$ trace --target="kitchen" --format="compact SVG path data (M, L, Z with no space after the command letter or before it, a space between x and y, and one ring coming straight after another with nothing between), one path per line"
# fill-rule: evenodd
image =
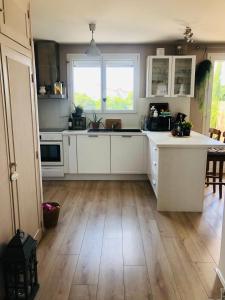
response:
M8 243L18 229L16 236L25 246L24 232L36 241L32 244L37 252L31 277L37 272L35 281L29 281L26 293L20 283L28 277L21 275L21 268L9 272L20 272L18 283L5 275L8 271L0 274L0 300L4 290L11 295L26 299L25 293L31 294L34 299L96 300L109 299L221 299L225 285L223 209L224 205L223 158L224 148L222 118L215 124L216 92L221 89L220 104L223 108L223 65L218 68L218 61L224 61L225 45L223 32L215 34L222 9L206 6L205 14L214 14L213 23L209 16L203 23L211 29L206 31L188 17L182 2L180 8L170 1L166 4L161 3L171 15L159 10L160 3L138 3L149 7L146 11L137 6L137 2L116 3L122 8L118 11L113 3L79 3L75 4L68 1L63 8L58 1L31 1L31 8L28 1L4 0L0 12L1 74L3 78L0 97L1 103L2 137L0 150L4 182L0 189L0 193L4 196L0 223L4 233L0 240L0 255L7 256ZM45 219L46 210L54 211L55 204L59 215L59 220L49 230ZM192 3L197 9L190 8L190 15L195 16L200 10L200 4ZM173 10L183 18L185 22L176 21ZM132 24L131 19L137 16L141 26ZM216 76L221 78L221 86L213 84ZM126 5L130 5L130 11L126 11ZM210 131L213 123L216 131ZM26 31L24 27L24 12L26 23ZM214 123L210 120L213 111ZM17 18L18 28L13 22Z

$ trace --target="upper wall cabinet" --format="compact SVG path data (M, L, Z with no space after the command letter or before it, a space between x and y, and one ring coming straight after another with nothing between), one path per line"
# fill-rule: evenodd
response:
M29 15L29 5L28 0L0 0L0 32L27 48L31 48L30 32Z
M149 56L147 59L147 72L146 93L146 97L153 97L157 96L170 97L194 97L195 66L196 58L195 56Z
M171 76L172 57L170 56L149 56L147 59L147 97L161 96L165 96L166 97L170 96Z
M194 56L174 56L173 58L172 71L172 80L171 97L180 96L194 97L194 89L195 75L195 71L196 57Z

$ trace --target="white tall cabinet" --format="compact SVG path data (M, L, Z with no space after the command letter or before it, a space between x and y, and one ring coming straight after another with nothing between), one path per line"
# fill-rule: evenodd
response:
M37 111L37 105L35 93L34 67L33 54L31 41L29 0L0 0L0 179L0 200L1 204L0 215L0 226L1 230L0 239L0 259L5 246L12 237L18 228L26 232L35 238L39 240L42 232L41 219L41 212L42 190L40 170L40 154ZM0 299L3 294L1 275L1 265L0 268Z
M153 97L157 96L166 97L194 97L195 66L196 62L196 56L148 56L147 60L146 93L146 97Z

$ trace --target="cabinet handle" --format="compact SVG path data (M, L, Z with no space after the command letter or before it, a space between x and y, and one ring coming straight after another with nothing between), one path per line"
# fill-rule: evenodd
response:
M19 175L18 173L14 171L14 172L11 173L10 178L11 181L16 181L18 179Z
M95 138L99 137L97 136L99 135L88 135L88 137Z
M153 151L157 151L158 150L157 147L152 148L155 150Z
M4 12L4 9L2 8L0 8L0 12Z
M125 138L131 138L133 136L129 135L123 135L120 137Z
M157 166L157 162L153 162L153 165L156 166Z
M10 162L10 180L12 181L16 181L18 179L19 175L16 171L17 164L16 162L12 162L11 164Z
M152 182L154 186L156 185L156 181L154 179Z
M16 162L12 162L11 164L10 162L10 166L11 172L12 172L16 170L17 164Z
M70 136L68 136L68 144L70 147L71 143Z

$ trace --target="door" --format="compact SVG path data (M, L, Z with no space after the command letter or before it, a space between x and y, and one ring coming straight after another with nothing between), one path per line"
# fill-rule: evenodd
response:
M9 240L13 235L15 231L13 213L12 197L11 193L10 176L9 170L10 166L8 151L8 147L7 130L5 121L5 115L3 99L2 94L2 87L0 87L0 179L1 177L0 184L0 191L1 205L0 226L1 230L0 239L0 256L1 254L1 246L9 241ZM1 80L2 83L2 77Z
M82 174L106 174L110 173L110 136L92 135L83 135L77 136L77 147L78 169L78 173Z
M215 54L212 53L208 56L212 63L211 75L209 79L208 90L207 90L205 110L203 125L205 135L208 134L209 128L214 128L219 129L222 133L225 132L225 53Z
M111 173L118 174L142 174L147 172L144 169L144 137L142 136L122 135L120 136L111 136Z
M0 0L0 32L27 48L31 48L30 37L30 33L29 10L29 5L28 0Z
M12 182L14 203L16 228L20 228L36 238L40 231L40 199L41 195L40 191L39 172L38 166L39 162L38 155L38 145L35 112L33 84L31 77L32 63L31 59L19 53L12 49L2 46L2 52L3 74L5 87L6 109L8 123L9 135L10 163L14 163L14 171L19 174L18 179Z
M172 97L179 96L190 97L194 97L194 93L195 71L196 57L194 56L173 56L172 73L172 84L171 95Z
M172 56L149 56L147 59L147 97L159 96L163 96L167 97L170 96L171 80L171 72L172 60Z

